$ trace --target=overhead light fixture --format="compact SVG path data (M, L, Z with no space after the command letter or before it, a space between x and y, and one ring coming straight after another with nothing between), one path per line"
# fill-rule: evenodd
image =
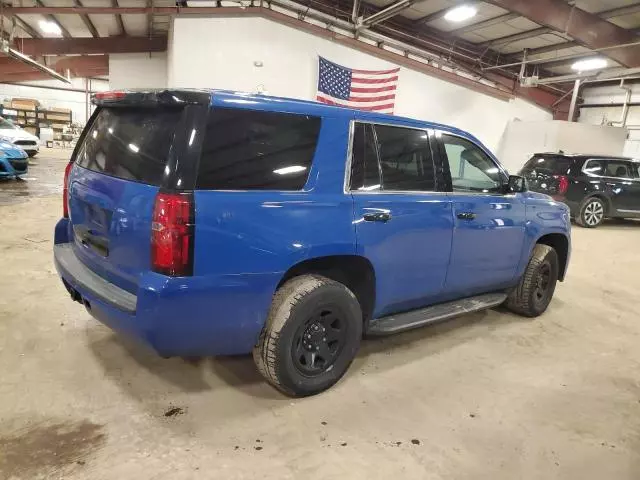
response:
M605 68L607 65L607 61L602 58L589 58L591 59L579 60L572 64L571 68L576 71L580 72Z
M62 31L60 27L57 23L51 21L41 20L39 23L40 30L44 33L57 35L61 35Z
M471 5L460 5L460 6L453 8L446 13L444 17L447 20L451 22L461 22L469 19L473 17L477 14L477 8Z

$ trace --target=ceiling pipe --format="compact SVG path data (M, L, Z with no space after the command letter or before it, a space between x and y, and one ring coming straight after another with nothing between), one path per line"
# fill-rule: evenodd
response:
M62 81L68 84L72 84L70 80L54 70L47 67L39 63L33 59L10 47L6 53L6 54L11 57L22 62L27 64L36 69L44 73L49 75L54 78Z
M414 2L414 0L401 0L384 9L363 19L361 25L358 25L358 28L372 26L396 15L400 12L411 6Z
M604 80L621 79L640 74L640 67L622 70L618 69L607 70L596 73L592 73L586 72L577 74L557 76L540 79L535 83L538 85L546 85L554 83L559 83L577 80L589 79L590 81L597 80Z
M485 71L510 67L517 66L524 64L541 64L573 59L578 58L593 56L593 53L595 53L615 49L625 48L640 45L640 40L628 43L593 49L589 52L572 54L558 57L554 57L543 59L530 59L532 60L525 59L523 61L481 68Z
M626 92L625 94L625 98L622 105L622 110L620 120L617 122L610 122L611 126L615 126L626 127L627 120L630 104L632 91L630 87L624 85L624 78L620 80L619 87Z

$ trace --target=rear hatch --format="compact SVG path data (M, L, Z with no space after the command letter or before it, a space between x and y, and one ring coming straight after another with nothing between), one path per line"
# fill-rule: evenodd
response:
M135 294L140 274L151 269L151 237L154 205L158 191L174 191L181 188L193 188L194 180L189 178L190 169L183 166L189 159L187 129L193 130L193 105L187 106L188 102L160 102L157 94L142 93L113 95L111 91L104 101L97 100L99 106L85 130L74 153L74 165L70 172L68 182L68 205L75 252L79 259L95 272L122 288Z
M533 191L547 194L556 197L560 197L564 195L568 187L568 174L573 161L570 157L555 155L535 155L525 164L520 173L527 180L529 189Z

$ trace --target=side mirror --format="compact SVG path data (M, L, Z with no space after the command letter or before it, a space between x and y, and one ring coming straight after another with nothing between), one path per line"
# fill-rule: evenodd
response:
M507 193L519 193L527 191L527 186L525 178L521 176L515 175L509 175L508 183L506 187Z

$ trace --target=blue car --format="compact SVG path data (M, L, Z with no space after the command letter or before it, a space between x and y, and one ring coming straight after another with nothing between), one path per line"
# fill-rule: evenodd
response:
M502 304L519 314L533 318L543 313L551 301L557 281L565 278L570 255L570 225L568 207L543 194L528 192L523 178L509 175L486 147L470 134L450 126L304 101L220 91L161 90L99 93L92 98L97 107L83 133L65 171L63 214L55 229L54 263L71 298L83 304L92 316L117 331L134 338L164 356L253 354L257 367L269 383L290 396L312 395L330 387L343 376L358 350L363 335L386 335Z
M18 178L21 176L26 174L28 170L28 154L22 149L8 142L0 141L0 178Z

